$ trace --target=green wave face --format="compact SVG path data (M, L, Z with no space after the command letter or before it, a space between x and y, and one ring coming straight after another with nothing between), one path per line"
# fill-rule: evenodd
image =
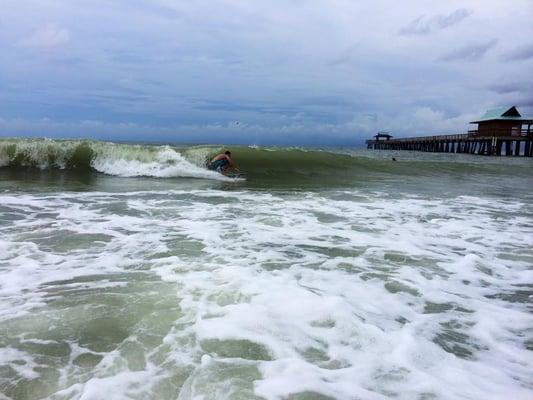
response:
M172 156L179 157L198 168L205 168L210 158L225 149L220 146L194 146L190 147L126 144L92 141L33 139L0 139L0 166L20 168L57 169L84 169L115 175L124 175L126 164L131 168L129 176L144 175L141 166L152 164L169 165L173 163ZM232 147L232 153L236 162L249 173L267 175L291 172L296 174L309 175L313 172L339 170L361 164L361 161L349 155L323 151L313 151L296 148L266 148Z

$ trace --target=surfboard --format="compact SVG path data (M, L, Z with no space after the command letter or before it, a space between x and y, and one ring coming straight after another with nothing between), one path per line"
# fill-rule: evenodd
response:
M244 178L244 174L242 173L237 173L231 172L226 174L221 174L223 175L230 178Z

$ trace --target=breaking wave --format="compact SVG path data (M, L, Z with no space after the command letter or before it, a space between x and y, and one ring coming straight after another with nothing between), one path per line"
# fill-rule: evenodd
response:
M35 168L43 170L53 169L87 171L94 171L110 175L125 177L143 176L164 178L173 177L183 177L213 179L225 179L220 174L210 171L205 167L208 157L218 149L212 148L190 148L183 153L179 149L168 146L121 144L108 142L88 141L37 139L8 139L0 141L0 167L29 168Z

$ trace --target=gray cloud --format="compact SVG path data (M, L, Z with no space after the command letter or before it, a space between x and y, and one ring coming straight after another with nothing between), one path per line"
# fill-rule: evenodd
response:
M422 15L411 22L400 30L400 35L426 35L430 33L444 29L457 24L471 15L474 11L464 8L460 8L447 15L438 15L428 18Z
M327 65L334 66L341 65L349 63L353 61L355 52L357 49L358 45L353 45L342 51L339 55L327 63Z
M533 77L525 76L520 77L515 75L510 79L514 79L512 81L507 79L500 82L488 85L486 88L496 93L502 94L515 93L529 94L533 93Z
M487 88L492 91L500 94L504 94L518 92L522 90L523 90L523 84L522 84L518 82L508 82L506 83L500 83L489 85Z
M3 0L0 30L0 118L7 122L0 124L0 135L43 133L52 136L93 134L101 138L113 138L117 131L126 139L129 134L148 137L151 132L161 132L161 138L181 132L181 139L190 141L247 140L248 136L271 142L288 140L305 144L307 140L358 140L381 128L399 135L457 132L486 109L499 104L519 104L529 91L515 91L512 82L531 82L530 62L508 62L500 57L486 57L482 66L472 61L480 58L497 43L528 43L533 35L527 13L521 12L524 0L506 0L507 13L501 13L498 0L464 0L464 8L453 11L443 3L414 2L409 6L391 6L391 1L357 2L342 0L333 8L322 2L274 0L250 4L231 0L129 0L78 2L63 0L38 0L29 8L17 0ZM416 15L423 15L403 29L402 35L424 35L445 32L419 40L398 39L398 29ZM474 27L461 22L474 12L488 18ZM512 57L523 59L524 50L508 47ZM443 54L451 63L434 62ZM48 117L53 122L37 122ZM101 121L91 125L83 121Z
M531 43L526 45L518 47L511 51L505 54L504 57L505 60L514 60L518 61L532 59L533 57L533 43Z
M502 82L495 83L487 86L486 88L497 95L491 95L498 99L497 105L516 105L523 117L533 117L533 80L526 75L525 77L515 76L512 77L513 81L509 80L502 80Z
M529 114L533 108L533 95L529 95L531 96L524 97L518 101L519 106L523 106L527 108L529 112L529 113L525 114L527 113L521 112L522 116L531 117L532 115L533 114Z
M452 51L446 54L439 58L440 61L477 61L481 59L485 54L497 44L498 40L494 38L486 42L478 43L471 44L458 49Z

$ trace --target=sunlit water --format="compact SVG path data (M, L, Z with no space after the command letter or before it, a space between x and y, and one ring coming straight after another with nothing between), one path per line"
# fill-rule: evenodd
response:
M23 167L15 153L4 154L6 168L0 168L0 399L497 399L533 399L533 217L531 160L454 155L336 150L336 154L285 149L235 149L235 158L243 163L245 179L232 180L213 175L183 149L150 148L151 154L101 156L91 171ZM44 151L39 147L30 158Z

